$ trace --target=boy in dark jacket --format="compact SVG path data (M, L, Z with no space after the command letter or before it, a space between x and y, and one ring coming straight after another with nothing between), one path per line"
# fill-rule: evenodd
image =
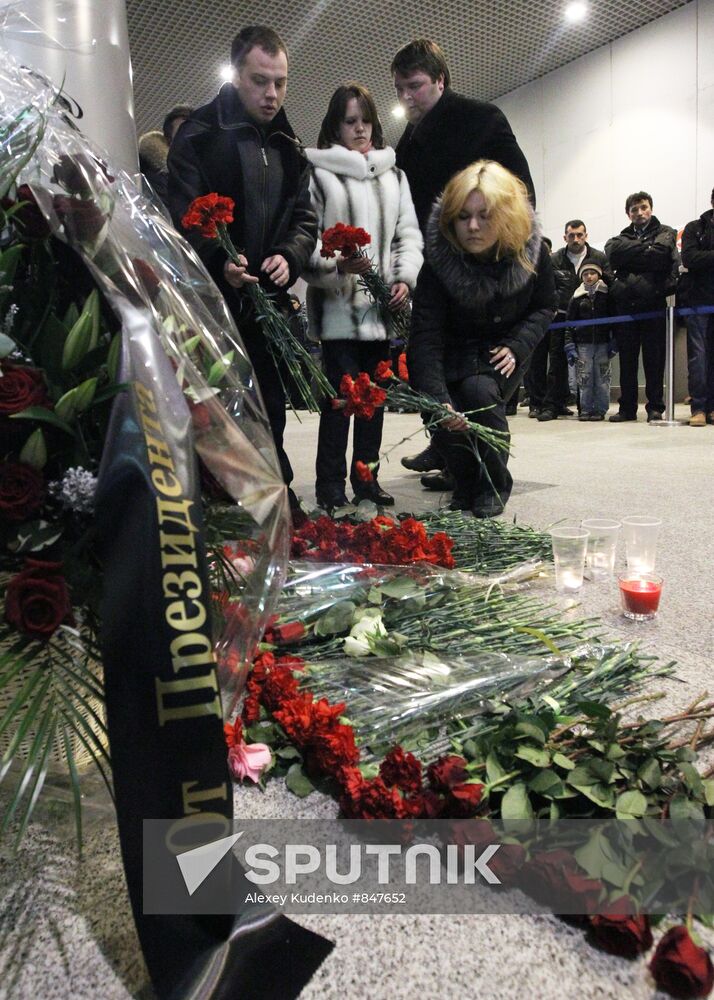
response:
M611 368L610 359L616 351L611 329L607 323L598 325L570 327L565 330L565 351L569 364L575 365L580 399L580 421L603 421L609 407L610 401ZM566 321L584 321L611 316L610 296L604 280L602 266L597 260L587 259L582 264L578 273L581 283L576 289L567 309Z

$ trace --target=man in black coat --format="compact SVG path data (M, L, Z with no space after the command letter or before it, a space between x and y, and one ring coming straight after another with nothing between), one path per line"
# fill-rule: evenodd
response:
M169 205L177 228L192 199L213 192L235 200L234 222L227 228L235 246L243 250L240 267L231 261L217 242L186 233L227 300L255 371L272 430L284 480L288 485L294 476L282 443L286 417L284 389L264 337L243 290L245 285L259 281L288 310L287 288L300 276L317 243L317 219L309 197L309 167L282 108L286 92L288 65L286 45L271 28L256 26L243 29L233 40L231 56L235 80L222 86L215 100L196 110L180 128L169 151ZM297 502L290 492L292 506Z
M438 44L426 38L418 38L402 47L395 55L391 67L398 98L409 122L396 147L396 163L407 176L420 228L424 235L434 201L454 174L479 159L495 160L525 182L531 202L535 207L535 194L528 164L504 114L493 104L468 98L453 91L450 85L450 74L444 52ZM423 453L401 461L406 467L416 471L444 468L444 461L431 444ZM432 484L423 479L424 485L444 489L443 477L437 477Z
M606 242L605 252L615 277L611 287L612 296L617 314L633 314L660 310L662 316L614 325L619 354L621 394L618 413L608 418L616 423L636 420L638 404L638 363L641 349L645 375L647 422L661 419L664 411L665 317L666 297L675 291L679 265L675 229L662 224L652 213L653 205L651 194L642 191L631 194L626 200L625 210L632 224Z
M526 379L530 402L529 416L536 417L541 422L555 419L559 416L572 414L566 408L567 398L569 393L566 357L564 351L564 329L549 331L534 353ZM582 219L572 219L565 223L563 240L566 245L551 255L558 298L558 306L555 322L564 321L572 296L579 284L578 272L585 258L597 262L602 269L604 282L609 285L613 278L604 253L590 247L587 241L587 229Z
M679 300L681 291L686 291L684 304L688 306L714 306L714 189L711 195L712 209L704 212L699 218L688 223L684 230L682 240L682 262L688 272L680 278ZM714 313L687 316L688 376L692 415L689 422L690 426L703 426L707 423L714 423Z

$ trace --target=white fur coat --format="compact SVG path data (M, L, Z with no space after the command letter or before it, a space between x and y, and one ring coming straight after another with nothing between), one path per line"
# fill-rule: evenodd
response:
M320 233L338 223L364 228L372 237L372 243L364 248L387 283L404 282L412 289L422 264L422 240L406 176L395 165L394 149L372 150L366 155L338 145L325 149L307 149L306 154L312 165L310 192L317 214ZM307 303L311 337L316 339L385 340L387 332L377 308L357 283L357 276L337 273L335 260L320 257L321 239L302 278L308 283Z

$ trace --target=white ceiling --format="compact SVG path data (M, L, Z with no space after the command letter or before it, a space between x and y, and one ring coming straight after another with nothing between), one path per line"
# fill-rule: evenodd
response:
M229 60L231 39L244 25L266 22L280 33L289 48L290 69L286 110L296 132L307 145L314 145L330 96L337 85L352 78L372 89L388 141L395 143L404 125L390 114L396 102L388 68L394 53L404 42L421 35L436 39L447 53L454 89L473 97L491 100L686 4L687 0L589 0L589 17L579 24L567 24L561 16L567 0L413 0L399 3L376 0L281 0L277 6L222 0L127 0L138 133L160 126L166 112L176 103L200 105L213 97L221 83L220 70Z

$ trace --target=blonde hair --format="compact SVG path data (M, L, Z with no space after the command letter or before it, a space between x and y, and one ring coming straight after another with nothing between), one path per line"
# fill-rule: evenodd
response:
M535 268L527 256L526 249L533 225L533 215L524 183L499 163L489 160L478 160L452 177L446 186L442 195L439 227L442 234L457 250L463 250L456 237L453 224L471 193L477 191L483 196L488 213L494 224L496 235L496 259L506 256L513 256L527 271L534 272Z

